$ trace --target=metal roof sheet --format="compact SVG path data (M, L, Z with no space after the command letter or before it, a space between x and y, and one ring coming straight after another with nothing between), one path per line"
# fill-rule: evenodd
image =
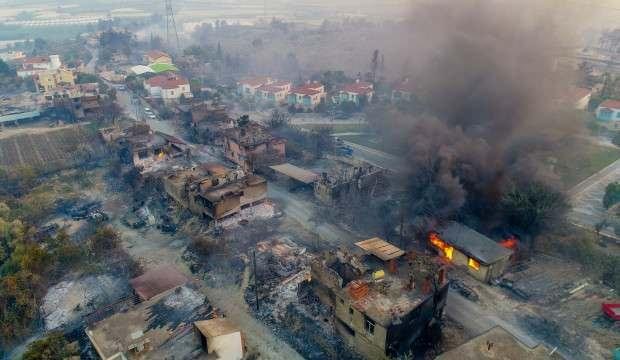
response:
M283 164L270 166L270 168L276 171L292 178L303 183L308 184L312 183L318 178L318 174L312 172L302 168L293 165L288 163Z
M365 251L374 255L381 259L381 260L386 261L402 256L404 253L404 251L382 239L377 237L361 241L354 244L359 247Z
M458 249L460 251L474 258L484 264L489 265L512 255L512 250L506 248L482 234L468 227L456 222L451 222L438 231L439 237L444 241Z

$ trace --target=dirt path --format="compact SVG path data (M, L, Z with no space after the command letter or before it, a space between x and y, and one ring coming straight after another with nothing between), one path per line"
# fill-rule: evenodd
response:
M239 288L235 287L221 288L212 288L204 287L204 292L214 306L218 307L221 310L235 323L240 325L244 331L244 335L249 345L258 350L261 359L271 359L292 360L303 359L299 354L286 343L273 335L270 329L250 315L242 293Z

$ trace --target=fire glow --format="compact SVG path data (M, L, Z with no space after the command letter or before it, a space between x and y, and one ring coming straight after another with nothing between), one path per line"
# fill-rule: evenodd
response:
M453 252L454 248L446 243L435 233L430 233L429 236L429 240L433 246L434 246L441 251L444 257L450 260L452 260L453 256Z
M500 245L504 247L515 251L518 249L519 243L518 239L514 236L512 236L512 235L505 239L500 242Z

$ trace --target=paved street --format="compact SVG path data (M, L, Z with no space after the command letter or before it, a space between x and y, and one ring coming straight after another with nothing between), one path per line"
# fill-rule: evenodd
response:
M572 188L569 192L573 208L569 214L569 220L577 225L590 229L593 229L595 225L604 219L605 215L605 210L602 201L606 186L615 181L620 181L620 160L617 161ZM605 236L618 240L620 239L611 229L604 229L601 233Z
M385 168L394 172L399 172L403 173L407 171L408 167L406 161L393 155L368 147L347 141L343 142L353 149L353 156L363 160L371 164Z

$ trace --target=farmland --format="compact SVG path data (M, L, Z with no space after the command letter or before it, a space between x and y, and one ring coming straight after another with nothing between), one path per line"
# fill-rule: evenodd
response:
M80 125L66 128L31 134L22 134L0 139L0 166L9 170L24 166L30 166L44 169L48 171L69 167L85 160L97 158L103 154L104 150L103 144L99 143L93 134Z

